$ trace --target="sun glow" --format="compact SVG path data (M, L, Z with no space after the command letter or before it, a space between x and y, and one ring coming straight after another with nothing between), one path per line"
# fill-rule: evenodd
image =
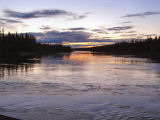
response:
M114 42L64 42L61 44L65 45L74 46L84 46L89 47L98 46L105 45L114 44Z

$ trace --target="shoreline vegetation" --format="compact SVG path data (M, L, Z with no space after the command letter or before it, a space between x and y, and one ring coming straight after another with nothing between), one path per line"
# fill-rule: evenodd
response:
M129 42L124 41L122 42L117 43L110 45L101 46L88 48L80 48L75 50L84 51L90 51L95 54L98 53L108 54L113 55L133 55L137 57L145 57L155 59L160 59L160 37L158 38L159 37L152 38L150 37L146 39L134 40L133 40Z
M71 47L67 46L59 45L52 45L48 43L49 44L43 44L36 42L36 38L34 36L27 33L23 34L13 33L4 34L4 29L0 30L0 62L9 62L9 60L14 60L25 59L25 57L30 56L38 56L51 54L55 54L63 52L63 53L65 52L69 53L73 51L72 50Z
M76 51L90 51L95 54L95 53L99 53L115 55L133 55L137 57L145 57L157 59L160 59L160 37L158 38L159 37L152 38L150 37L146 39L142 39L138 40L138 39L127 42L125 41L109 45L100 46L88 48L78 48L72 49L72 48L68 46L58 45L53 45L49 43L48 44L44 44L36 41L36 38L32 35L27 33L23 34L13 33L4 34L4 29L0 30L0 62L3 63L7 62L8 63L15 61L23 61L29 58L34 56L34 57L38 56L39 57L43 55L52 55L60 53L70 53L75 50Z
M142 40L143 39L139 40L132 40L131 42L127 42L123 41L125 42L116 43L112 45L101 46L99 47L94 47L90 48L90 51L95 52L101 52L109 54L122 55L134 55L140 57L144 57L155 58L160 59L160 36L158 39L157 37L153 38L149 37L149 38Z

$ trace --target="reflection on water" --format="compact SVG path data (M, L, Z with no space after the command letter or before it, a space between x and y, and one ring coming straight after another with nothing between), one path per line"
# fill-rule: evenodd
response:
M36 58L32 56L23 57L21 56L22 57L18 56L13 57L15 58L11 57L12 58L5 60L7 61L3 60L3 63L1 60L0 67L0 78L4 78L6 75L9 76L14 75L19 73L24 72L32 71L34 69L31 69L35 66L33 65L36 64L40 63L40 59L39 57L37 58L36 56Z
M147 59L136 58L130 55L131 56L127 55L122 55L124 56L118 55L120 56L116 55L118 56L111 55L99 54L97 52L97 54L89 52L84 52L84 51L82 52L76 52L72 53L72 54L69 58L68 56L69 61L82 62L88 63L89 62L105 62L109 63L122 64L141 64L145 63L144 64L149 62L153 62ZM64 60L68 60L65 58L64 56Z
M11 57L12 59L3 60L3 62L0 62L0 78L2 78L6 76L6 75L9 76L15 75L20 73L29 72L33 71L33 68L37 66L35 65L41 64L41 59L42 55L41 57L39 56L28 56L22 57L24 56L19 57L21 56L16 56L15 58ZM66 58L71 54L54 54L56 55L48 56L55 60L62 60L64 56ZM46 59L46 56L42 56L45 57ZM53 60L52 62L54 62ZM11 61L12 60L14 61Z
M89 52L74 52L71 54L62 54L51 56L47 56L39 58L34 58L26 59L33 62L25 62L18 64L0 64L0 73L2 77L0 79L0 113L27 120L45 120L43 119L52 120L53 118L56 120L69 120L71 119L78 120L82 119L87 120L111 120L123 119L123 120L160 119L160 64L144 58L135 58L131 56L117 56L98 54L92 54Z
M25 72L32 71L32 68L35 66L33 64L29 64L15 65L7 65L9 64L4 65L6 64L2 65L4 64L0 65L0 78L4 78L6 74L7 75L10 76L18 72Z

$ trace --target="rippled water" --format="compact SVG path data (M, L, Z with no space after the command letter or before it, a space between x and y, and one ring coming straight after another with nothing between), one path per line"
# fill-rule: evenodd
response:
M97 54L92 54L89 52L74 52L70 54L62 54L54 56L50 56L39 58L33 58L20 64L0 64L0 114L7 115L25 120L54 120L75 120L121 120L160 120L160 64L148 59L136 58L129 56L116 56Z

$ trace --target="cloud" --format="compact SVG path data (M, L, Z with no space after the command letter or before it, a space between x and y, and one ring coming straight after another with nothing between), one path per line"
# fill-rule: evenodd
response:
M28 26L22 22L22 21L14 19L0 18L0 27L2 27L7 30L9 31L15 29L13 30L17 29L19 25L20 25L24 27Z
M15 19L14 19L0 18L0 27L3 28L8 31L12 31L15 30L13 31L18 31L19 27L24 27L22 28L30 26L30 25L25 24L23 21Z
M29 12L19 12L11 10L7 10L9 9L5 10L4 11L5 15L8 17L18 18L25 19L39 18L52 17L59 17L59 16L63 17L66 16L71 18L69 19L75 20L82 19L88 16L86 15L88 14L80 15L76 14L69 11L64 10L56 9L37 10Z
M110 39L91 39L89 38L93 35L92 34L87 32L81 31L70 31L64 32L53 30L51 31L50 31L43 33L29 33L32 34L36 37L38 42L45 43L55 43L60 44L66 42L114 42Z
M10 23L24 23L22 21L10 19L0 19L1 22Z
M123 31L128 30L134 28L134 26L119 26L117 27L113 27L107 29L110 31Z
M50 42L53 43L51 42L56 43L69 42L73 41L71 42L77 42L77 41L79 42L86 41L86 39L88 39L91 35L90 33L79 31L71 31L63 32L52 30L53 31L49 31L44 33L34 33L34 34L38 39L39 37L38 41L46 43Z
M143 36L148 37L154 37L158 35L156 34L146 34Z
M154 37L158 35L156 34L144 34L132 33L128 33L130 32L123 34L121 36L126 38L130 38L130 40L133 39L143 39L147 37Z
M105 29L107 28L102 29L104 28L100 29L94 29L91 31L101 34L108 34L107 30Z
M125 37L138 37L136 36L140 34L131 33L133 34L123 34L120 36Z
M113 34L121 34L125 32L123 31L117 31L113 32Z
M129 24L133 22L130 21L127 21L123 22L120 23L124 24Z
M43 25L39 28L44 31L48 31L51 30L51 27L47 25Z
M125 32L128 33L135 33L137 32L133 30L131 31Z
M159 15L160 13L160 12L149 12L151 11L147 12L139 13L133 14L129 14L121 17L128 17L126 18L135 17L145 17L155 15Z
M72 17L67 20L76 20L83 19L87 17L87 15L83 15L77 16L79 15L73 15Z
M77 31L86 30L86 28L80 27L78 28L70 28L69 30Z
M86 18L89 14L92 14L89 12L87 12L82 15L72 14L74 15L70 18L67 19L69 20L77 20Z

